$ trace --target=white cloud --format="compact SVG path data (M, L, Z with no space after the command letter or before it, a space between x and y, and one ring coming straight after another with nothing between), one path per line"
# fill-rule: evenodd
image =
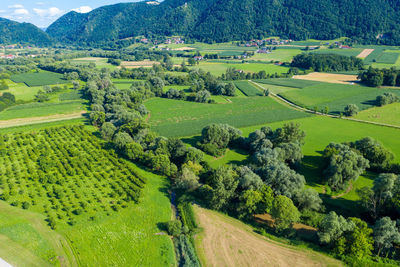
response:
M74 11L80 13L87 13L92 11L93 9L89 6L82 6L80 7L75 9L71 9Z
M36 2L36 5L42 6L46 4L43 2Z
M34 13L41 17L53 17L58 16L64 13L63 12L63 11L56 7L51 7L47 9L46 9L33 8Z
M8 8L13 9L24 9L24 6L20 4L16 4L14 5L9 5Z
M15 9L12 15L29 15L29 11L28 10L23 8L18 8L20 9Z
M0 10L0 13L5 13L7 11L5 10Z

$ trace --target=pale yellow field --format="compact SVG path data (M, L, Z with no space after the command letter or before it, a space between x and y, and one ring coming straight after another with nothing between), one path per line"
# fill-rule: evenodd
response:
M292 78L297 79L316 81L331 83L346 84L352 83L357 81L357 75L348 75L340 74L324 73L315 72L305 75L296 75Z
M196 248L203 266L227 266L231 267L238 266L286 266L290 267L299 266L342 266L341 262L310 250L301 250L291 246L268 239L253 232L252 228L237 220L222 214L195 206L195 212L200 225L203 229L202 233L196 237Z
M359 58L365 58L369 55L375 50L373 49L365 49L356 57Z
M189 50L193 50L196 48L188 47L182 47L178 48L172 50L181 51Z
M154 61L144 60L142 61L124 61L121 63L121 67L130 68L150 67L151 67L155 64L160 64L160 62Z

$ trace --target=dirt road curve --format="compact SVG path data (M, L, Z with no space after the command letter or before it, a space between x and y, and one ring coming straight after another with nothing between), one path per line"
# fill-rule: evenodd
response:
M6 120L0 120L0 128L7 128L19 126L29 125L34 124L51 122L65 120L80 118L85 114L86 114L86 111L81 111L81 112L66 114L59 114L46 116L38 117L25 118Z
M254 233L250 227L237 220L203 208L195 207L195 212L199 221L200 225L204 230L200 235L196 241L199 254L202 259L205 266L227 266L231 267L236 266L287 266L291 267L296 266L341 266L340 262L333 259L311 251L298 250L291 247L268 239Z

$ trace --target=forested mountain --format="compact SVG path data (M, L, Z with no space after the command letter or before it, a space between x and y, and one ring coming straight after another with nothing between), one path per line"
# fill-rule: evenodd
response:
M16 44L14 43L37 45L42 46L46 46L52 44L51 38L43 31L38 28L32 24L28 23L20 23L6 19L0 17L0 44Z
M348 36L365 43L400 44L400 7L396 0L166 0L159 4L152 2L126 3L101 7L86 14L71 12L63 16L47 29L49 35L64 43L78 42L82 44L98 44L117 41L126 38L141 35L169 35L178 34L204 41L216 41L245 40L273 35L298 40L310 38L321 39L330 39L343 36Z

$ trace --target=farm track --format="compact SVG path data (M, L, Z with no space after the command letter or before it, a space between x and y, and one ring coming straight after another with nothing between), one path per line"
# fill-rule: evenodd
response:
M36 124L42 123L46 123L59 121L66 120L81 118L88 112L85 111L81 111L79 112L67 114L60 114L45 116L38 117L24 118L15 119L7 120L0 120L0 128L7 128L21 126Z
M272 96L272 100L273 99L290 107L297 110L308 113L327 117L346 120L352 121L369 124L380 126L393 128L400 129L400 126L382 123L363 120L352 118L346 117L342 117L335 115L327 114L319 112L316 112L312 110L304 108L282 97L277 94L270 92L270 96ZM248 81L252 83L259 88L264 89L261 85L253 81L250 80Z

